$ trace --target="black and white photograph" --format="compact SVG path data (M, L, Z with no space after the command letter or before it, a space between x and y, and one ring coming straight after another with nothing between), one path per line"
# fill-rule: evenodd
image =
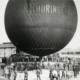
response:
M80 0L0 0L0 80L80 80Z

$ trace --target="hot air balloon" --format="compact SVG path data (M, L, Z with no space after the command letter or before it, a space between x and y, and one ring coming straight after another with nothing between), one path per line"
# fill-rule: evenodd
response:
M9 0L9 1L6 8L5 15L5 26L6 32L9 38L14 45L21 50L27 53L38 56L43 56L48 55L52 53L54 53L60 50L66 46L69 43L73 36L76 30L77 24L77 12L76 7L73 0Z

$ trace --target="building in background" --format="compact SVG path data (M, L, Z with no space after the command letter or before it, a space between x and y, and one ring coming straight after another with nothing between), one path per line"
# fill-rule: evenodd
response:
M11 43L2 43L4 44L0 44L0 63L2 63L2 58L7 57L5 58L9 58L11 55L16 54L16 47Z
M38 58L32 55L30 55L30 54L26 53L18 49L18 48L15 47L12 43L9 43L9 42L7 43L7 42L6 43L0 44L0 63L7 61L8 59L10 59L11 56L14 56L14 59L15 61L25 61L21 59L24 59L24 58L30 58L32 60L32 59L37 58ZM5 58L7 58L5 59ZM6 60L7 59L7 60ZM4 61L3 61L4 60ZM7 62L6 62L7 63Z

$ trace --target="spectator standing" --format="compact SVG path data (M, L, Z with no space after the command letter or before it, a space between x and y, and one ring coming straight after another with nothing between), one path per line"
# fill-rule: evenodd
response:
M24 72L24 80L28 80L28 72L27 67Z
M13 69L12 68L11 73L10 80L14 80L15 74Z
M73 69L74 77L78 76L77 75L76 71L76 67L77 66L73 65Z
M40 73L41 75L40 69L37 69L36 73L37 77L37 80L41 80Z
M17 74L17 67L16 65L14 72L14 80L16 80Z
M49 76L50 80L52 80L52 71L54 70L50 69L50 71Z
M9 73L9 69L8 66L5 66L4 71L6 79L7 78L8 78Z
M55 68L52 72L52 79L54 80L56 77L56 80L58 80L58 74L56 69Z

